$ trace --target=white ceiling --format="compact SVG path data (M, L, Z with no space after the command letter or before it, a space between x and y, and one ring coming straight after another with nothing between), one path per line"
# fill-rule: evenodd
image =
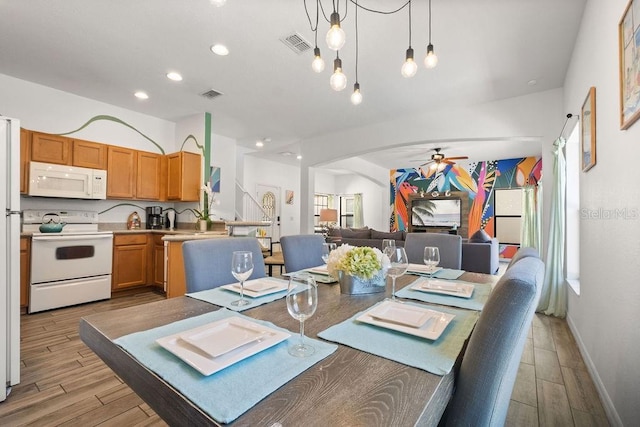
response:
M399 72L408 43L407 10L388 16L359 11L359 80L365 101L356 107L348 101L354 81L354 8L351 2L343 26L348 40L340 55L349 80L346 90L337 94L328 87L333 57L323 41L328 25L321 16L318 44L328 66L321 75L311 71L312 50L297 55L279 40L295 31L313 45L313 36L302 1L280 0L230 0L222 7L214 7L209 0L0 0L0 73L172 121L205 111L213 114L213 132L236 139L240 145L255 149L255 141L268 136L272 140L255 155L292 162L278 153L288 151L296 152L303 141L314 136L391 119L420 111L482 103L562 87L586 0L433 0L432 41L441 62L430 71L421 66L428 41L427 0L412 0L412 44L420 69L413 79L404 79ZM444 141L361 156L386 168L415 166L429 159L433 147L442 146L446 155L474 157L474 150L481 150L483 160L540 154L540 148L524 141L490 141ZM392 11L407 0L359 0L359 5ZM231 53L225 57L214 56L208 48L217 41L227 45ZM185 79L180 83L170 82L164 74L178 70ZM211 101L199 95L211 88L224 94ZM151 97L144 102L132 97L136 90L145 90ZM315 21L315 1L306 0L311 16ZM321 1L329 15L331 1Z

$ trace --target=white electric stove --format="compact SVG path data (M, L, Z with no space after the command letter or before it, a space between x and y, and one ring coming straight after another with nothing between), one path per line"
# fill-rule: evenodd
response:
M32 232L30 290L28 312L31 313L98 300L111 298L111 283L113 240L113 232L98 231L98 212L88 211L24 210L23 215L23 232ZM44 218L53 218L56 214L64 225L61 232L53 233L43 233L38 230Z

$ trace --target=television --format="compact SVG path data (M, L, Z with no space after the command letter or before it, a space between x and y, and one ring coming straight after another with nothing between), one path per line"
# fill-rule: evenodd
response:
M414 200L411 209L411 225L415 227L445 227L456 228L461 226L461 199L456 198L452 199L426 199Z

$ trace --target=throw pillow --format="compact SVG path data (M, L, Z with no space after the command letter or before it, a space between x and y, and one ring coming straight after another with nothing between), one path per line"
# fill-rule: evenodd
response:
M485 230L481 229L480 229L474 233L469 239L470 244L471 243L487 243L491 241L491 238Z
M330 228L329 231L328 235L332 237L341 237L341 231L343 231L339 228Z
M370 239L371 237L371 230L367 229L368 230L362 230L342 229L341 234L342 238L365 239Z
M404 240L403 237L403 233L402 231L392 232L385 232L379 231L372 229L371 232L371 238L374 239L381 239L379 240L385 239Z

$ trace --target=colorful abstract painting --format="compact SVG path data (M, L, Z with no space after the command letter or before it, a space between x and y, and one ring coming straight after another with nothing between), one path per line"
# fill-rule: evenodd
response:
M395 231L407 230L409 219L407 209L408 194L423 192L430 193L437 190L441 194L447 191L464 191L468 193L470 202L469 223L469 236L481 228L493 236L494 228L494 207L493 202L495 189L510 188L515 188L530 184L536 185L542 178L542 159L535 157L522 158L453 164L447 164L444 169L419 168L397 169L390 171L390 205L391 209L390 230Z

